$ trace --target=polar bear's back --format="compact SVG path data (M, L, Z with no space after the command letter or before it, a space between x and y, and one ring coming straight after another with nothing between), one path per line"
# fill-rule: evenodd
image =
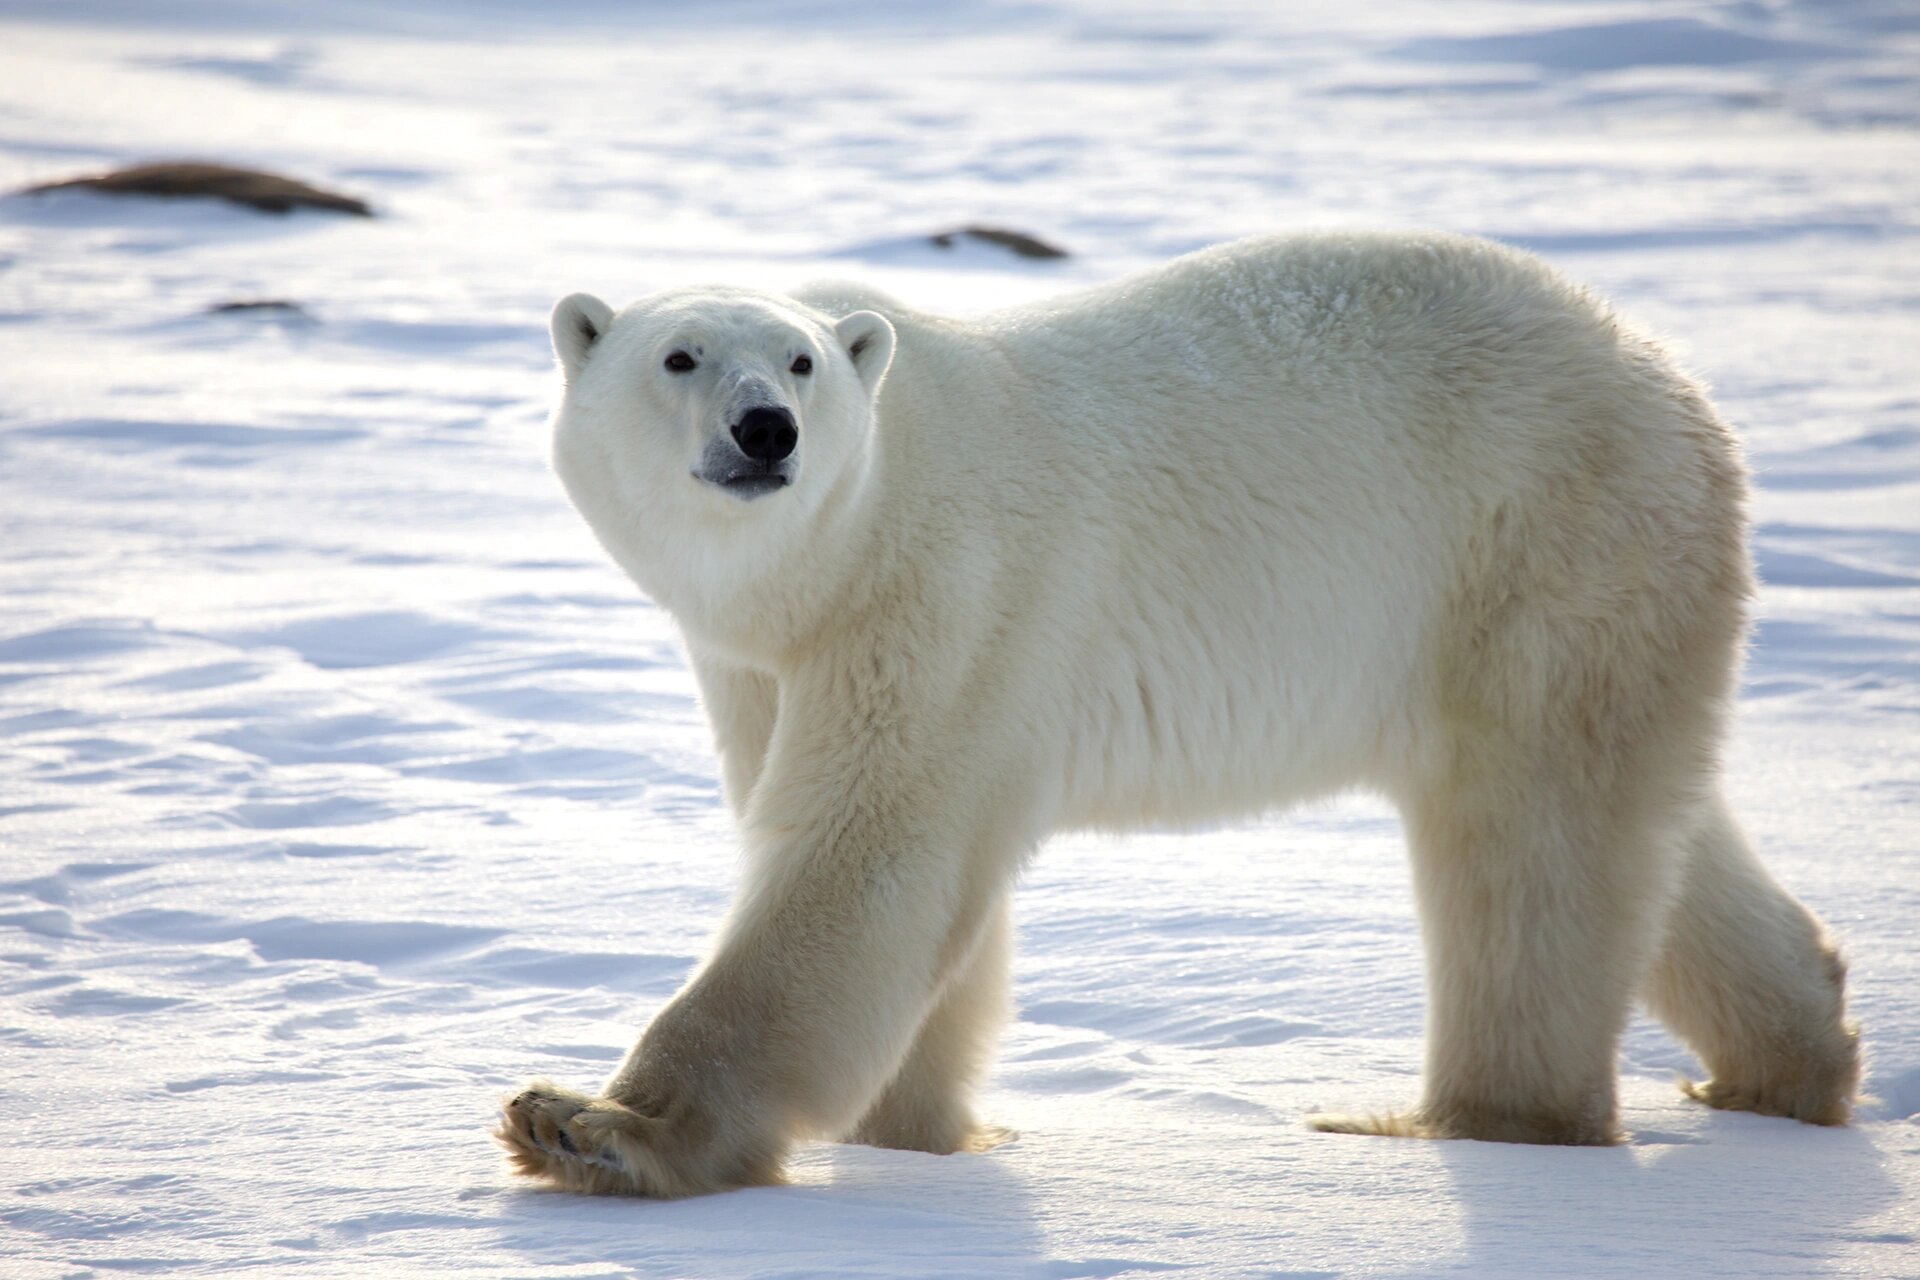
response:
M1483 240L1443 234L1320 232L1258 238L1220 246L1095 289L980 317L970 330L994 358L981 366L1012 384L999 398L1018 409L981 415L989 454L1062 483L1082 474L1090 487L1134 501L1127 484L1170 481L1258 489L1272 501L1380 506L1470 521L1494 505L1568 483L1639 506L1652 501L1685 511L1707 500L1707 474L1738 466L1734 447L1698 389L1659 346L1620 320L1603 301L1528 254Z
M1484 240L1441 234L1317 232L1243 240L1180 258L1158 269L1075 294L981 317L977 327L1018 364L1057 387L1105 400L1177 395L1189 409L1183 423L1200 430L1214 424L1202 405L1235 408L1269 396L1258 419L1279 423L1336 399L1345 415L1407 395L1422 405L1421 418L1469 409L1460 425L1497 434L1513 420L1495 402L1551 389L1560 398L1583 383L1617 390L1622 346L1640 343L1600 300L1529 255ZM1224 425L1230 430L1259 430L1251 419ZM1414 428L1402 415L1394 427Z

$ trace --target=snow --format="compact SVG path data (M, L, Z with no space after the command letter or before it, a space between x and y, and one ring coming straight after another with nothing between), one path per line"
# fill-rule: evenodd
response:
M1920 1276L1920 22L1901 0L1672 5L1636 0L1151 5L965 0L929 14L876 1L756 0L724 6L552 3L15 0L0 10L0 189L170 155L259 164L371 198L375 221L62 195L0 201L0 1119L0 1271L8 1275L668 1276ZM499 1095L532 1075L595 1084L688 969L724 908L736 856L692 684L670 624L607 563L545 469L546 307L579 287L616 299L709 278L783 288L817 275L864 276L921 303L961 310L1047 294L1239 234L1312 224L1442 226L1528 245L1673 339L1745 433L1759 477L1756 550L1768 581L1730 769L1732 795L1774 869L1846 938L1873 1096L1844 1131L1703 1110L1674 1090L1689 1055L1638 1020L1621 1056L1630 1146L1588 1151L1362 1140L1307 1133L1303 1113L1403 1104L1418 1088L1420 959L1396 821L1366 797L1227 831L1055 841L1020 889L1019 1009L984 1108L1022 1138L982 1158L808 1146L787 1185L674 1204L585 1200L514 1184L485 1133ZM917 239L971 221L1025 229L1075 251L1057 264ZM293 298L311 314L204 312L219 302Z

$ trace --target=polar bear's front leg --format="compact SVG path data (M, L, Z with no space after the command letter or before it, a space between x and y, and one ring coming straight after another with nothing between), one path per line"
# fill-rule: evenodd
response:
M1012 833L994 829L1013 810L949 765L943 773L926 762L992 759L991 754L941 738L936 717L920 717L914 738L875 729L872 714L852 718L830 699L787 712L784 687L781 721L743 825L749 848L749 872L713 956L654 1022L596 1098L538 1083L510 1100L498 1135L522 1173L585 1192L674 1197L778 1180L786 1151L800 1137L848 1133L899 1072L945 981L973 956L1014 868Z
M1822 1125L1846 1122L1862 1070L1857 1030L1846 1019L1843 962L1821 923L1771 876L1755 856L1723 798L1716 795L1703 803L1687 843L1688 859L1680 894L1643 992L1650 1008L1692 1047L1712 1074L1709 1082L1683 1086L1689 1095L1716 1108L1753 1111Z
M1009 1014L1012 943L1011 903L1004 894L966 961L947 982L919 1030L904 1063L849 1136L849 1141L868 1145L941 1154L986 1150L1012 1137L1010 1130L978 1122L972 1107L972 1093L991 1060L994 1043Z
M694 652L691 656L721 764L724 794L736 817L743 815L764 763L777 715L778 699L777 686L770 676Z

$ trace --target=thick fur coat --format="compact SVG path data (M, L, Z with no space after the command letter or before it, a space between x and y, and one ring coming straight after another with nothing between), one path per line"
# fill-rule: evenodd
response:
M1721 798L1717 770L1751 594L1743 467L1728 428L1659 347L1532 257L1471 238L1337 233L1240 241L1086 292L961 321L922 313L858 286L820 285L790 297L731 289L668 291L619 312L584 294L562 301L552 323L567 390L555 420L555 464L606 550L683 628L748 854L746 878L712 953L596 1096L538 1083L509 1101L501 1134L522 1171L575 1189L670 1196L775 1180L792 1142L814 1135L946 1153L991 1145L969 1102L1008 1004L1008 890L1026 858L1056 830L1229 820L1354 786L1383 792L1404 814L1425 941L1430 1005L1424 1096L1402 1114L1313 1119L1329 1131L1587 1144L1618 1141L1615 1047L1638 997L1707 1064L1702 1101L1830 1124L1844 1120L1859 1071L1838 961L1818 922L1761 868Z

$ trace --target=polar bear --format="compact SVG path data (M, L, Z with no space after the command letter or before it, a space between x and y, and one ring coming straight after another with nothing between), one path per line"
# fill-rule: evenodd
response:
M682 628L747 851L744 883L710 954L595 1096L539 1082L507 1101L499 1134L521 1172L581 1191L672 1197L776 1180L795 1140L820 1136L945 1154L993 1144L969 1103L1008 1005L1008 886L1051 832L1234 819L1344 788L1372 788L1398 804L1409 840L1429 979L1424 1096L1401 1114L1312 1118L1323 1131L1572 1144L1617 1142L1616 1047L1636 996L1698 1052L1712 1079L1689 1090L1705 1103L1830 1124L1844 1122L1860 1070L1838 956L1818 921L1762 869L1722 800L1716 772L1751 593L1743 466L1729 429L1659 347L1532 257L1476 238L1316 232L1230 243L1108 285L967 320L924 314L856 285L821 285L785 297L728 287L664 291L618 312L587 294L560 301L551 328L566 387L554 420L556 472L608 553Z

